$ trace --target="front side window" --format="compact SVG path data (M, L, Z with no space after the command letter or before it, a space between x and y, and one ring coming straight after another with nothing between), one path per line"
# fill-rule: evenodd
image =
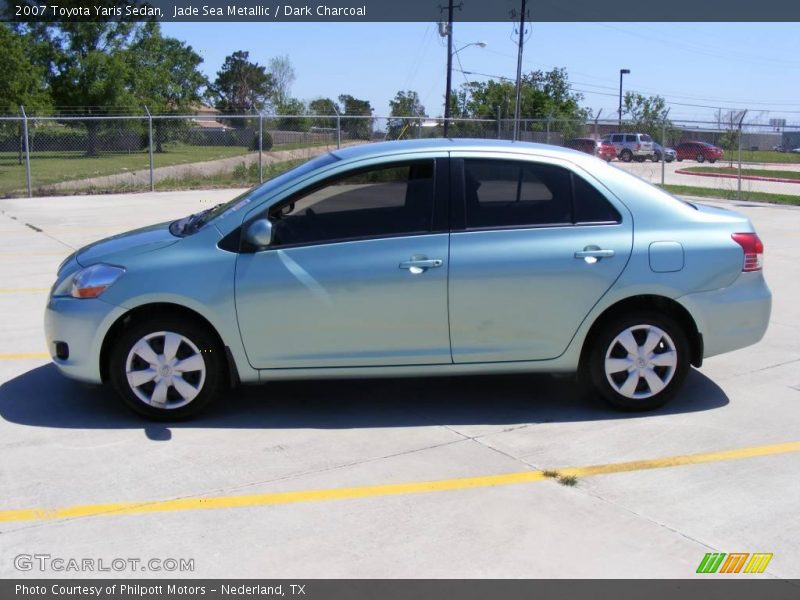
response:
M531 227L547 225L617 223L621 221L619 213L597 189L572 171L559 166L521 161L466 159L464 163L465 203L466 228L470 229L516 227Z
M425 233L431 230L433 210L434 184L434 162L427 160L375 167L340 176L271 208L269 217L273 224L273 246L281 246Z

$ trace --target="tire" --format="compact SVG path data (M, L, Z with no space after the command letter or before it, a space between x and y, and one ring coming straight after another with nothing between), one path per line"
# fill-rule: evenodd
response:
M681 158L676 158L677 163L678 162L682 162L683 159Z
M661 158L660 153L657 152L652 155L652 161L655 162L660 162L661 160Z
M215 337L207 328L188 318L179 316L163 316L135 322L123 331L115 342L109 363L109 377L113 387L128 407L143 417L157 421L186 419L199 413L221 394L225 386L226 361ZM175 368L182 364L184 369Z
M704 155L700 153L698 153L696 157L696 161L699 163L703 163L705 159Z
M612 320L603 327L593 341L588 363L589 375L596 390L614 407L627 411L646 411L662 406L671 399L683 383L689 368L689 344L685 333L679 324L667 315L644 309ZM645 349L651 345L655 346L650 352ZM627 350L623 343L629 344ZM635 356L629 351L634 350Z
M710 158L709 161L710 164L712 164L716 162L716 159L714 159Z
M629 162L631 161L633 156L631 151L626 149L620 153L619 158L624 162Z

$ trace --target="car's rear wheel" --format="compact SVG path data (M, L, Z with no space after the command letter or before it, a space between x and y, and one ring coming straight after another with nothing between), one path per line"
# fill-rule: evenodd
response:
M181 317L158 317L132 323L115 342L109 365L109 375L113 386L129 408L143 416L155 420L175 420L187 418L200 412L221 393L224 383L224 359L215 337L204 327L192 320Z
M633 156L631 151L626 149L620 153L620 159L624 162L629 162L631 161Z
M716 162L716 159L712 158L710 158L708 162L712 164Z
M704 162L705 158L703 154L702 153L698 153L696 156L696 160L699 164L700 163Z
M617 408L632 411L650 410L663 405L673 396L685 379L689 366L689 346L686 335L679 324L669 316L650 311L639 311L613 320L606 325L595 338L588 365L592 382L595 387L606 400Z

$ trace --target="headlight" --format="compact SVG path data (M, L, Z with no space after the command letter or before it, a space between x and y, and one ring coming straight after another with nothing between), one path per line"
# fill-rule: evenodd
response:
M54 295L59 295L58 292L65 293L69 283L69 293L72 297L82 299L98 297L120 277L125 273L125 269L121 267L101 263L93 265L78 271L73 275L65 279L54 292Z

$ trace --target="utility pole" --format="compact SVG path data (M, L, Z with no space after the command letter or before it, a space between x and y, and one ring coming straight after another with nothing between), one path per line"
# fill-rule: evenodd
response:
M630 69L620 69L619 97L619 107L618 112L619 122L618 126L620 131L622 131L622 113L623 91L623 75L630 74Z
M449 121L451 109L452 57L453 58L452 46L453 40L453 22L454 4L453 0L448 0L447 41L447 64L446 83L445 100L444 123L444 138L448 137L449 127Z
M515 107L512 142L518 140L519 128L520 111L521 97L521 87L522 65L524 38L525 17L526 5L526 0L521 0L521 7L519 29L518 54L516 80L516 88Z

